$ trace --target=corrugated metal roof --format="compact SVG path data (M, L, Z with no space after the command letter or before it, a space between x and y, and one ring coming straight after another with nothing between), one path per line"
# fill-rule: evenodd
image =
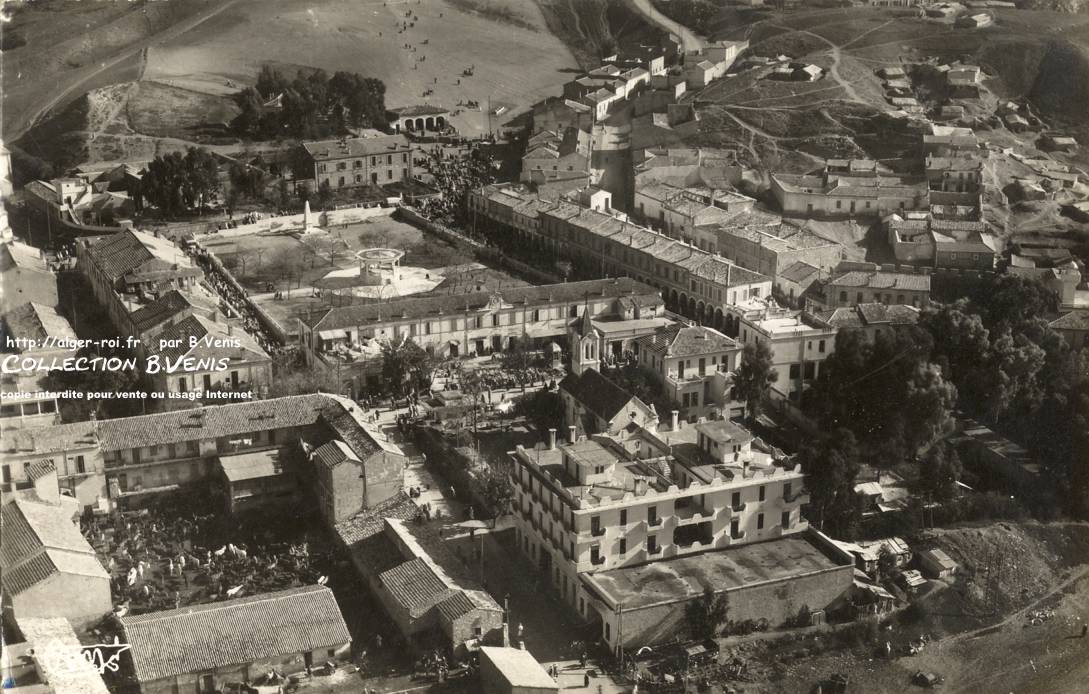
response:
M351 637L331 590L323 586L306 586L297 588L222 602L189 607L121 619L127 642L132 645L131 653L137 680L145 682L237 664L249 663L263 659L335 647L351 642Z

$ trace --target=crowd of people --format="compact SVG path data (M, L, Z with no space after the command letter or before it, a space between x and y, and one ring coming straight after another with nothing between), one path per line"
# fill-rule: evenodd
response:
M81 528L86 538L94 546L111 577L111 591L118 614L138 614L262 593L321 582L332 564L331 553L313 551L308 536L298 537L296 542L272 542L273 536L265 527L247 532L225 521L223 514L210 509L203 514L186 510L196 505L178 499L149 508L84 519Z
M465 148L455 150L436 144L432 149L422 151L427 155L422 162L423 169L433 177L433 185L441 192L441 197L420 199L415 204L420 213L436 222L450 226L464 221L465 205L468 192L493 182L495 170L491 159L480 147L480 143L470 142Z
M240 317L243 327L271 357L284 353L285 348L260 319L245 290L239 287L229 278L221 267L212 261L211 255L206 249L192 243L187 250L193 259L203 270L208 283L230 310L232 314Z

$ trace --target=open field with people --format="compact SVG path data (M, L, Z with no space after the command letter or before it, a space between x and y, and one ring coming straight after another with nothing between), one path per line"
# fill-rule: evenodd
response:
M298 70L352 71L382 80L386 84L385 103L390 108L427 103L450 109L452 122L464 135L477 136L517 115L538 100L555 94L577 65L571 52L550 30L534 0L490 4L482 0L407 2L328 0L231 0L213 3L150 3L143 12L89 9L84 3L35 3L16 12L11 27L27 42L5 53L4 140L50 161L61 153L46 143L63 133L64 164L149 158L191 144L240 146L241 141L224 126L238 113L231 95L252 84L261 67L269 63L291 77ZM159 6L192 5L188 11L164 12ZM489 107L504 111L489 118ZM19 141L35 122L42 124Z

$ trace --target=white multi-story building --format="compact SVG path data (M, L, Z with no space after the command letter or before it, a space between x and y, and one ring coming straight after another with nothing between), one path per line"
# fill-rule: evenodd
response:
M519 547L542 572L563 599L585 617L610 622L601 597L588 585L587 576L659 561L667 561L801 533L809 527L799 510L807 501L800 467L780 467L766 454L753 449L749 432L726 420L686 424L674 413L670 425L631 426L612 436L583 437L557 444L554 429L549 441L528 449L520 446L512 453L516 536ZM612 629L602 628L605 639L611 642Z

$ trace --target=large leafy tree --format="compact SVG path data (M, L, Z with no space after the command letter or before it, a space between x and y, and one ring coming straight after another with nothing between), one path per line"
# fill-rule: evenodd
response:
M769 347L763 342L745 345L740 363L735 372L734 385L737 397L745 402L747 415L751 421L759 416L768 388L777 379L777 374L772 365L772 355Z
M838 429L816 441L805 446L798 452L810 497L811 518L821 530L841 539L852 539L857 531L862 512L861 499L854 489L860 465L856 438L852 432L846 429Z
M185 154L174 152L159 156L150 162L141 179L141 192L144 198L158 207L167 215L175 215L201 205L210 195L219 190L218 166L212 154L203 148L190 147Z
M381 345L382 374L388 388L393 395L402 396L414 392L427 390L430 386L436 359L409 337L402 340L390 340Z

